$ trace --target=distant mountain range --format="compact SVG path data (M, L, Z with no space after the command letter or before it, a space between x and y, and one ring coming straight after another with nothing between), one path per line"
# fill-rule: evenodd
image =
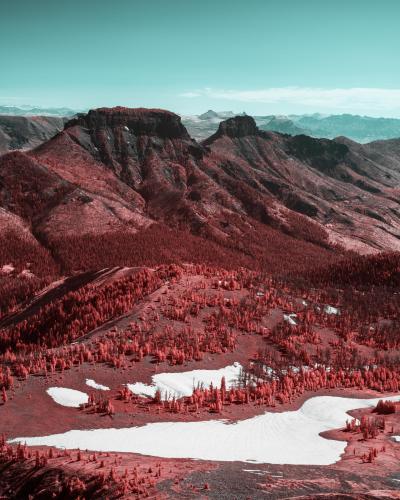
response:
M378 118L374 117L348 114L334 115L326 115L315 113L300 115L253 115L258 127L262 130L277 132L292 135L304 134L312 137L333 139L337 137L344 136L352 140L363 144L377 140L400 138L400 119L394 118ZM203 114L182 116L182 122L192 137L198 140L203 140L216 132L220 122L235 116L246 115L246 113L235 113L231 111L219 111L209 110ZM77 114L79 110L74 110L66 107L44 107L25 105L18 106L0 105L0 115L21 116L71 117Z
M55 108L44 108L36 106L32 106L26 105L20 106L0 105L0 115L23 116L50 116L67 117L72 116L78 112L67 107Z
M339 137L345 137L361 144L365 144L373 141L400 138L400 119L390 118L377 118L347 114L335 115L311 114L307 115L277 115L257 116L253 117L259 129L263 131L276 132L293 136L304 135L311 137L333 139ZM43 108L31 106L0 106L0 155L12 150L31 149L48 140L63 129L66 121L79 113L69 108ZM201 115L182 116L182 122L191 137L200 142L205 140L216 132L221 122L235 116L247 116L244 112L237 114L231 111L217 111L209 110Z
M329 115L313 114L311 115L280 115L254 116L257 125L261 130L277 132L292 135L307 135L312 137L333 139L337 137L344 136L356 142L363 143L400 137L400 119L392 118L378 118L348 114L336 115ZM204 140L216 131L220 122L235 115L231 111L218 112L210 110L203 114L196 116L183 116L182 121L192 137L198 140Z

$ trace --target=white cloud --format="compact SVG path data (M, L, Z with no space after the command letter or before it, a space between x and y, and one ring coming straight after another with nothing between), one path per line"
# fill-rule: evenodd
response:
M203 97L214 99L245 103L256 103L274 105L287 105L302 106L312 109L334 110L344 112L356 111L360 112L371 111L391 114L396 110L400 110L400 89L370 88L338 88L298 87L278 87L252 90L217 89L207 88L181 94L181 96L190 98Z

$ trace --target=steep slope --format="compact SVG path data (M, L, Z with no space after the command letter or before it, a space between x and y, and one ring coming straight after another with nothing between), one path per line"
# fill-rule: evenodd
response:
M67 118L52 116L14 116L0 115L0 155L12 150L29 149L35 147L48 140L62 130Z
M233 231L224 228L224 220L231 215L248 215L238 200L223 188L204 171L206 150L190 138L177 115L161 110L130 110L123 108L94 110L69 122L64 132L48 143L37 149L33 154L37 160L45 163L52 170L85 188L100 195L115 196L117 192L137 214L142 214L143 224L146 220L163 222L174 228L187 229L196 234L224 238Z
M21 152L14 152L5 155L0 158L0 202L3 207L32 223L45 212L58 205L63 198L74 190L75 186L47 169L25 153Z
M249 117L238 117L221 124L218 132L202 143L210 150L209 158L225 172L231 182L239 178L246 179L246 185L253 185L263 199L273 196L276 215L290 221L292 214L285 213L282 206L311 217L329 232L331 240L350 248L365 252L400 249L400 223L397 198L399 177L397 152L393 144L379 144L375 151L374 143L364 146L342 139L335 140L316 139L301 135L293 137L260 131L255 126L254 120ZM228 132L236 123L238 127L236 135Z
M188 178L196 160L202 156L203 152L199 145L189 137L178 116L168 112L157 110L130 110L123 108L94 110L68 123L64 132L34 152L35 157L60 175L79 183L80 186L99 196L105 196L114 203L123 201L128 212L127 216L121 208L111 207L113 214L119 217L122 225L145 226L157 220L166 221L171 225L188 227L195 231L201 222L196 212L184 198ZM91 211L93 203L88 199L87 210ZM131 214L135 214L136 219L131 221Z
M25 300L54 279L59 271L51 255L32 234L29 226L22 218L0 207L0 318L12 310L19 303Z

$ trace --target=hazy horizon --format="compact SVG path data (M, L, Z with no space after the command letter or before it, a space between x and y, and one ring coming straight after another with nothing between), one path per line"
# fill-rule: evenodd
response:
M212 111L218 114L228 113L232 113L235 115L243 114L244 113L250 116L274 116L278 117L303 116L319 116L323 117L334 116L357 116L362 118L391 119L395 119L400 120L400 116L390 116L378 115L374 116L369 114L340 112L334 113L309 112L301 113L282 113L278 112L274 113L249 113L244 109L235 112L233 109L224 109L210 108L202 110L198 112L188 113L182 113L170 108L161 107L156 109L162 109L173 112L181 116L189 117L192 116L199 116L209 111ZM5 107L30 110L32 109L43 110L43 114L46 115L46 110L62 110L64 109L76 113L85 113L92 109L104 107L108 107L110 106L96 106L77 109L71 108L67 106L43 106L32 104L16 104L4 102L0 102L0 107ZM141 106L128 106L124 104L117 104L109 107L118 107L119 106L131 108L142 107L140 108L155 109L149 107Z

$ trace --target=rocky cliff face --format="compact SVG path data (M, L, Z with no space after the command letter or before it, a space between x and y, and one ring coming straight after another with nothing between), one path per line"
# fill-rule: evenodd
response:
M249 116L235 116L237 117L230 118L220 123L217 132L209 138L205 140L203 144L207 145L212 143L215 140L221 137L225 136L233 138L239 138L243 137L250 136L262 135L262 132L258 129L254 119Z
M302 135L294 137L267 132L258 131L250 117L237 117L220 124L219 131L203 143L208 149L207 163L213 175L217 175L231 193L234 188L238 194L245 185L249 200L262 200L262 205L267 208L269 224L272 220L291 221L293 212L310 217L328 232L330 241L339 243L347 248L363 252L400 249L400 207L393 195L400 181L398 144L396 140L361 145L341 138L337 140L317 139ZM218 169L224 173L216 174Z
M66 128L78 125L88 129L92 132L102 129L108 128L112 130L120 128L136 136L144 135L157 137L165 139L190 139L190 138L178 115L168 111L157 109L150 109L140 108L134 109L122 107L116 107L114 108L102 108L91 110L86 114L81 114L76 118L71 120L66 124Z

